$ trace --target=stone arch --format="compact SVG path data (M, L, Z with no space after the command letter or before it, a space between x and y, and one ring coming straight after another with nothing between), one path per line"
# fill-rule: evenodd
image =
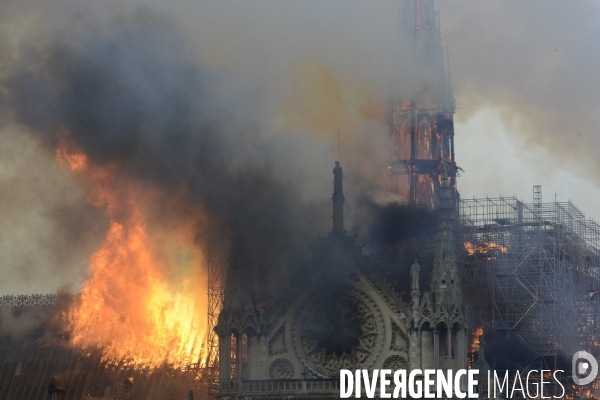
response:
M438 339L438 355L440 359L447 359L452 358L452 342L453 338L451 326L445 321L438 321L436 325L436 332Z

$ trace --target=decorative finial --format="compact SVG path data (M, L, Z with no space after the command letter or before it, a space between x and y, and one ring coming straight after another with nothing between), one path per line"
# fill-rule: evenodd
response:
M333 232L340 233L344 233L343 212L343 204L345 200L343 192L343 172L341 167L339 161L335 161L335 168L333 169L334 179L334 188L332 200L333 202Z

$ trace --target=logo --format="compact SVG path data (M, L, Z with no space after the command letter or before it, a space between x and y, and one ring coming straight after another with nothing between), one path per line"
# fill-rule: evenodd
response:
M578 385L586 385L592 382L596 377L598 373L598 364L594 357L590 353L583 351L578 351L573 355L572 362L572 374L574 383ZM580 361L583 359L584 361ZM586 374L590 374L586 376ZM579 377L584 376L586 377Z

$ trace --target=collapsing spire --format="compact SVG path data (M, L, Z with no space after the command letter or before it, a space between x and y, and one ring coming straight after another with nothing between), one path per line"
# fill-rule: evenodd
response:
M341 234L344 233L343 208L343 204L345 200L343 192L343 172L341 167L339 161L335 161L335 168L333 169L334 179L334 190L332 198L333 206L333 227L332 232Z

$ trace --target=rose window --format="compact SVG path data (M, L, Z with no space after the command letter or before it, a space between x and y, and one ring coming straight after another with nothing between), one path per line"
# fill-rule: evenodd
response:
M309 303L297 320L294 331L301 357L307 363L316 371L329 376L336 375L340 369L352 369L365 368L373 362L380 343L380 337L377 318L380 314L374 304L368 305L368 298L363 299L355 293L340 290L323 296Z

